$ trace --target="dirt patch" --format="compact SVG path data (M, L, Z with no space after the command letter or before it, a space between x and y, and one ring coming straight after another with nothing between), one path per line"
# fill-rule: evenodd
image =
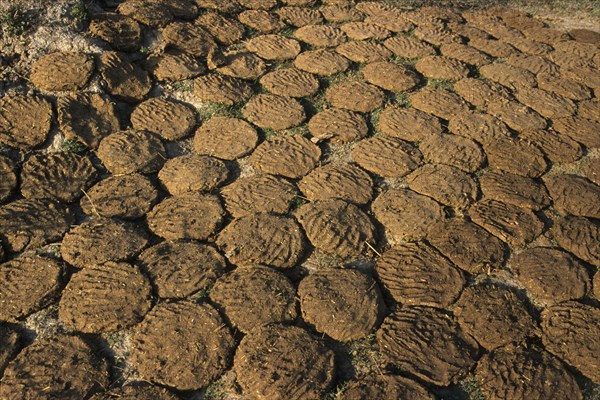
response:
M377 262L376 267L377 276L386 291L399 303L412 306L421 305L444 308L452 304L458 297L466 283L464 276L452 263L448 261L434 248L424 242L413 242L395 246L386 251Z
M305 251L305 241L304 234L295 219L267 214L253 214L248 216L243 216L233 220L220 234L216 243L232 264L239 266L261 264L278 268L291 268L296 264ZM241 239L245 245L240 247Z
M97 170L92 164L88 157L70 153L53 153L45 154L40 153L32 155L23 165L20 176L21 184L21 194L27 198L46 198L63 201L68 203L73 202L80 198L85 190L93 183L97 175Z
M72 400L85 398L107 386L108 382L108 364L106 360L100 357L79 337L66 335L59 338L47 340L40 340L27 347L12 361L7 366L0 384L0 395L5 398L35 399L46 397L57 397Z
M0 265L0 301L3 306L0 312L0 318L4 321L10 321L15 322L32 313L45 307L58 296L63 285L65 271L62 264L53 259L36 256L18 258Z
M374 280L360 272L347 269L343 270L330 269L314 273L303 279L299 284L298 291L302 313L304 320L315 327L318 332L324 333L338 341L347 341L361 338L369 334L380 322L383 316L384 304L380 293Z
M233 365L237 375L237 383L241 386L244 393L251 393L259 399L282 399L290 396L312 398L317 398L325 392L332 383L334 372L334 354L318 339L313 337L306 331L300 328L273 325L262 328L257 328L244 337L238 347ZM278 376L277 381L270 380L274 376ZM280 352L285 348L285 358ZM301 380L296 378L302 376Z
M251 215L257 213L268 213L285 214L289 209L292 201L298 193L295 185L284 179L269 175L263 175L240 178L233 183L225 187L221 191L221 196L223 197L227 211L236 218L246 215Z
M111 219L100 219L86 222L72 228L64 237L61 247L61 255L65 261L78 268L83 268L104 263L110 261L128 260L138 254L147 244L147 233L135 224Z
M456 381L473 366L478 355L478 346L474 339L464 333L456 322L440 310L433 308L420 306L406 307L389 315L384 321L377 333L377 340L381 349L385 351L385 358L390 362L425 381L444 386Z
M296 289L284 275L268 267L256 266L249 266L239 268L220 278L211 290L210 298L225 314L233 326L245 333L250 332L253 328L274 323L289 323L295 320L298 314L297 308Z
M147 249L138 256L136 263L150 278L160 298L184 298L202 290L209 290L216 280L223 272L226 266L225 260L216 249L207 245L191 241L166 241Z
M192 390L206 386L221 375L230 366L234 348L234 339L216 310L206 303L198 304L187 302L178 303L162 303L153 308L141 323L135 327L131 341L131 361L135 366L143 379L181 390Z
M59 306L58 318L70 329L86 333L115 332L134 325L141 321L150 308L151 285L147 278L135 267L126 263L107 262L102 265L94 266L89 266L73 276L63 291Z

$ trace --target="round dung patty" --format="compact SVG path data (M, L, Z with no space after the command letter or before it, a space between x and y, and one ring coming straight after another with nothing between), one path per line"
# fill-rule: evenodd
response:
M457 80L468 77L469 70L466 64L458 60L442 56L432 55L433 56L428 56L421 59L415 64L415 69L427 78L432 79Z
M91 187L81 199L80 204L84 213L90 216L109 218L136 219L146 214L151 209L158 199L158 191L151 181L145 176L138 174L121 175L111 176L103 180Z
M156 134L167 140L172 141L179 140L189 135L193 130L197 123L195 111L187 105L173 100L162 98L153 98L143 102L137 106L131 115L131 121L132 127L136 130L145 130Z
M221 189L221 196L223 197L226 209L234 218L257 213L266 213L285 214L289 209L292 201L298 193L296 186L292 183L284 179L270 175L259 175L239 178L231 184Z
M94 16L89 26L89 30L92 35L100 38L107 42L114 50L121 51L135 51L139 49L141 45L141 26L133 19L127 16L115 13L107 12Z
M128 16L143 24L147 25L154 28L162 28L174 19L174 15L169 9L165 2L155 2L148 0L126 0L118 5L117 11L121 14Z
M328 389L332 382L334 373L334 354L318 339L299 327L291 326L270 325L256 328L243 338L236 352L234 362L234 370L237 376L237 383L241 386L243 393L250 394L255 398L262 400L294 398L318 398Z
M204 122L196 132L193 143L195 152L199 154L203 154L227 160L232 160L243 157L248 154L256 147L258 140L258 135L255 129L248 123L241 119L226 117L214 117Z
M464 63L479 67L486 65L492 62L492 58L488 55L470 46L459 43L449 43L441 46L440 50L443 55L449 58L458 60Z
M162 34L163 40L167 47L186 53L197 58L206 57L212 49L216 47L217 45L214 39L206 30L199 26L189 22L175 22L170 24L162 30Z
M462 329L473 337L485 348L489 350L513 342L519 343L529 336L536 333L537 327L532 316L528 313L527 306L513 291L490 284L480 284L466 288L462 293L461 296L452 309Z
M352 159L362 167L369 171L385 177L399 178L409 173L418 167L421 163L422 156L418 149L413 146L409 143L399 139L382 136L377 136L360 141L352 150Z
M21 199L0 207L0 239L6 251L17 252L37 248L61 239L64 233L68 231L71 221L70 211L63 205L46 199Z
M417 193L408 189L391 189L379 195L373 202L371 207L374 214L377 219L385 228L389 238L398 241L414 239L418 239L424 237L431 225L445 218L445 214L442 206L434 200L426 196Z
M436 51L434 47L429 44L414 37L398 35L388 39L384 43L385 47L391 51L396 55L400 57L411 58L420 58L435 55Z
M207 303L198 304L186 301L175 303L160 303L148 313L143 321L134 328L131 344L130 361L136 368L142 379L181 390L195 390L208 385L222 374L229 368L235 347L234 340L228 328L216 310Z
M317 248L328 254L335 254L344 259L361 255L363 251L375 242L375 228L369 217L355 205L339 199L329 199L314 202L303 205L297 213L297 219L302 225L311 243Z
M582 298L587 292L590 282L587 270L576 258L561 250L550 248L537 247L528 249L514 256L511 261L511 268L522 285L537 299L548 302L558 302Z
M267 68L266 63L261 58L254 54L246 51L233 51L224 53L224 65L216 69L218 73L236 78L252 80L260 78L265 72Z
M303 106L297 101L291 98L272 94L258 94L248 101L242 111L243 115L252 123L262 128L276 130L283 130L298 126L305 120L306 116Z
M219 278L211 290L210 295L211 300L221 309L234 327L246 333L256 327L276 323L286 323L294 321L298 314L296 296L296 291L292 283L281 273L269 267L257 266L248 266L239 268Z
M9 158L4 156L0 156L0 202L3 202L13 194L18 185L17 176L14 165L13 161Z
M570 400L582 400L582 394L573 375L566 369L561 361L543 349L528 348L511 344L497 349L486 355L479 361L475 373L475 377L480 386L482 392L489 400L548 398Z
M561 213L594 218L600 218L600 186L599 186L580 176L567 174L551 177L546 180L546 186L553 200L554 208Z
M231 106L237 103L242 103L248 100L254 92L247 82L239 79L227 76L214 74L209 74L195 79L194 84L194 96L202 101L225 104Z
M479 226L469 221L458 218L452 218L432 224L426 239L430 243L460 268L472 274L476 274L485 273L500 268L505 258L504 254L506 249L502 241Z
M543 334L542 339L546 349L576 369L594 382L600 381L600 371L597 367L597 356L600 352L600 308L571 301L554 305L547 308L541 313Z
M576 111L576 106L571 100L550 92L535 88L522 88L515 92L515 96L520 102L534 110L542 116L551 119L565 118L574 115Z
M57 338L46 340L39 340L23 349L16 358L9 363L0 382L0 397L6 399L15 399L30 400L58 398L68 400L80 400L86 398L108 386L109 382L108 362L102 358L81 339L75 336L62 335Z
M61 51L47 54L35 62L31 67L30 79L34 86L46 91L76 91L84 88L92 74L94 69L94 61L92 57L82 53L64 52Z
M294 37L314 47L334 47L348 40L345 34L339 27L332 25L308 25L297 29L294 33Z
M591 159L588 159L586 163L581 166L581 171L585 177L586 177L597 185L600 185L600 158L595 158ZM0 163L1 166L1 160ZM9 180L10 183L10 177ZM0 197L1 199L1 194Z
M469 215L473 221L510 245L519 247L524 246L534 240L543 232L544 226L543 222L530 210L495 200L489 199L484 199L473 205L469 211Z
M341 25L340 27L349 38L353 40L364 40L368 39L383 40L389 37L391 33L388 29L370 22L360 21L354 21L350 22L347 22Z
M349 67L350 63L348 59L336 52L328 49L317 49L303 52L296 57L294 61L294 66L299 69L317 75L327 76L346 71Z
M387 135L412 142L425 140L430 137L437 138L443 133L443 129L439 119L431 115L413 108L403 108L396 106L386 106L381 113L380 112L377 128ZM446 158L452 154L445 154Z
M294 68L282 68L268 73L260 78L260 84L268 91L277 95L297 98L310 96L317 92L319 88L319 81L310 73Z
M64 270L63 265L53 259L36 256L22 256L0 265L0 305L0 321L16 321L30 314L43 308L56 298L63 286L64 276Z
M301 7L293 7L283 7L279 8L276 12L282 19L282 20L291 25L296 27L300 27L308 25L320 24L324 20L321 14L318 10L309 8Z
M321 155L321 151L319 147L306 138L300 135L291 135L287 136L279 136L264 142L258 146L249 159L250 164L257 170L261 172L276 175L280 175L289 178L295 179L303 177L307 174L316 166Z
M536 130L545 129L547 126L547 120L545 119L535 111L524 105L514 100L512 101L503 101L490 103L488 107L488 112L502 121L512 129L518 132L522 132L530 130Z
M141 321L150 308L151 304L152 287L146 276L141 273L138 268L127 263L108 262L102 265L90 266L73 275L63 292L59 305L58 314L60 320L70 329L86 333L105 333L118 331L129 327Z
M485 154L476 142L468 138L462 136L450 134L445 134L441 135L427 135L419 144L419 149L427 160L434 163L446 164L460 169L468 173L472 173L477 171L483 166L485 159Z
M181 195L169 197L158 204L147 214L148 226L153 233L168 240L185 239L205 240L214 234L222 224L225 214L223 207L220 200L217 196L209 194L200 194L192 192L188 192Z
M196 24L208 31L216 40L218 42L224 45L229 46L238 42L243 38L245 31L243 25L236 20L226 17L214 12L206 12L199 16L194 22Z
M403 370L427 382L441 386L446 386L457 380L471 369L478 355L478 346L475 340L465 333L455 321L441 310L435 308L419 306L403 307L386 318L377 333L377 340L384 356L387 360Z
M225 258L216 250L210 246L193 241L166 241L144 250L138 257L136 264L149 276L160 298L184 298L202 290L210 289L215 281L223 272L226 267Z
M113 174L118 175L138 172L146 174L157 172L162 166L166 158L166 152L163 144L157 135L145 131L129 130L114 133L103 139L98 148L97 155L108 170Z
M73 202L83 195L83 191L91 185L96 177L97 171L87 156L81 156L73 153L60 152L56 153L35 153L23 164L20 176L21 180L21 192L24 197L31 198L47 198L67 202Z
M450 117L448 128L453 133L473 140L481 144L493 146L496 141L507 139L511 134L507 126L500 120L488 114L468 111L464 112L460 112Z
M239 266L261 264L278 268L290 268L296 265L305 250L305 238L301 228L295 220L291 218L260 213L240 217L233 220L220 234L216 243L232 264Z
M115 104L108 96L92 93L79 93L59 98L57 102L58 116L58 120L61 130L65 135L67 139L79 141L91 148L96 149L103 138L111 134L120 130L120 123Z
M576 80L559 75L545 74L541 74L537 76L538 86L541 89L549 91L570 99L578 101L589 99L592 97L592 90L584 84Z
M521 207L538 210L550 205L551 201L544 184L538 182L531 178L508 173L497 173L489 171L479 177L479 180L482 191L486 198L490 198Z
M315 114L310 120L308 124L308 128L311 134L318 140L328 140L333 143L347 143L365 137L368 132L368 127L364 117L357 113L347 110L335 108L329 108Z
M392 297L397 302L408 305L426 305L444 308L452 304L458 297L466 283L464 276L452 263L447 260L434 248L424 242L412 242L395 246L384 252L377 262L376 267L376 273L384 288Z
M383 316L384 304L377 283L370 277L360 272L349 269L329 269L311 274L300 282L298 290L303 319L315 327L316 331L326 334L335 340L342 341L356 340L366 336L380 323Z
M174 54L169 53L155 54L148 57L143 64L144 68L152 74L157 81L179 81L194 78L206 72L206 67L191 55L175 51Z
M339 398L339 400L353 400L376 399L382 399L387 398L391 399L424 400L434 400L435 398L429 391L414 380L399 376L385 375L377 375L375 376L369 376L363 379L350 381L346 388Z
M404 91L413 89L419 82L419 78L414 72L403 66L390 62L381 61L368 64L362 70L365 80L370 83L386 90L393 91Z
M337 198L357 204L366 204L372 199L373 193L373 182L369 175L363 170L357 166L347 163L332 163L316 168L299 182L298 186L305 196L311 201Z
M581 159L584 155L581 145L569 137L556 132L552 130L533 130L519 133L519 138L527 142L540 149L549 161L554 164L561 163L570 163Z
M566 217L554 222L553 235L559 246L570 252L585 261L593 265L600 265L600 226L592 220L582 217Z
M100 55L98 60L100 73L107 92L119 99L128 102L137 102L143 100L152 88L152 81L147 71L143 70L140 66L129 61L121 53L113 52L105 52Z
M534 87L538 85L534 74L524 69L505 63L495 63L482 66L479 70L482 76L483 77L500 84L512 90L521 88Z
M10 96L7 95L0 99L0 141L9 146L28 151L42 144L46 141L51 125L53 114L51 102L40 96L28 96L19 94Z
M176 400L180 399L166 389L143 382L136 382L119 388L115 388L105 393L98 393L91 397L90 400L111 400L115 399L124 400Z
M509 137L503 137L484 144L484 149L487 155L489 165L492 169L529 177L534 178L541 176L547 169L548 165L541 150L524 141L516 140Z
M278 15L261 9L242 11L238 16L238 19L244 24L264 34L274 33L282 29L285 25Z
M0 375L2 374L6 366L14 357L18 352L21 348L21 334L16 330L8 326L0 325Z
M171 195L181 195L191 192L199 192L210 191L219 186L227 179L229 172L227 167L223 161L209 156L193 154L187 154L167 160L158 174L158 178Z
M327 21L335 23L340 23L354 21L360 21L364 19L365 15L353 7L351 3L344 0L340 0L342 1L327 2L319 8L320 12Z
M282 61L294 59L301 51L300 43L294 39L274 34L268 34L255 37L246 42L246 46L247 50L252 52L264 59L272 61Z
M442 88L425 88L410 95L410 101L413 107L426 113L431 114L443 119L449 120L458 114L465 113L469 110L468 105L461 97L454 93Z
M453 87L454 91L467 101L479 108L485 110L492 103L505 100L506 101L512 101L512 95L508 89L497 83L473 78L464 78L454 83Z
M117 261L130 259L139 253L146 245L148 240L146 232L136 224L129 222L123 222L113 219L99 219L85 222L72 228L64 237L61 247L61 255L65 261L77 268L81 268L104 263L108 261Z
M596 148L600 147L600 140L597 133L600 129L600 122L586 119L580 116L576 116L574 117L563 118L553 121L553 129L558 132L571 138L589 148Z
M461 210L467 209L477 199L479 190L477 183L470 175L455 167L442 164L426 164L413 172L407 177L407 181L409 188L419 193L426 195L443 204Z
M386 61L392 57L392 52L381 44L369 41L349 41L351 42L344 43L336 47L336 52L337 52L350 60L359 63L373 63Z

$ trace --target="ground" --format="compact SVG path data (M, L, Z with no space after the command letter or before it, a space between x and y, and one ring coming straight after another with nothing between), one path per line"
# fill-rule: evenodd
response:
M600 272L600 6L596 1L520 0L477 1L229 0L0 0L0 397L14 399L64 398L69 399L288 399L435 398L453 400L539 398L600 399Z

